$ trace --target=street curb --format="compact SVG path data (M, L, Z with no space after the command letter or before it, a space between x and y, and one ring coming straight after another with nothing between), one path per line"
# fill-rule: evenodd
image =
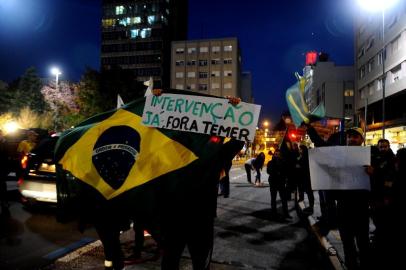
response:
M327 237L323 236L319 231L317 228L316 221L312 215L308 215L307 217L309 224L309 226L312 231L319 241L320 244L323 248L328 256L330 261L332 265L335 270L346 270L346 269L343 263L344 261L339 255L335 247L328 241ZM301 214L303 214L303 210L305 207L305 205L303 201L299 202L298 203Z

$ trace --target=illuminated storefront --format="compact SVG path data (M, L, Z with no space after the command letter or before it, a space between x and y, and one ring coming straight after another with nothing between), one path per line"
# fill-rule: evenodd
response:
M385 130L385 137L389 140L391 145L391 149L396 153L396 151L400 148L401 148L405 147L406 143L406 126L401 126L397 127L387 128ZM367 131L366 134L366 145L375 145L379 142L377 141L382 138L382 130L375 130L373 131Z

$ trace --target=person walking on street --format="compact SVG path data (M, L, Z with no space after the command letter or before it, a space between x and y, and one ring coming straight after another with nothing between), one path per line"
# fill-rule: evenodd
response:
M268 178L270 190L271 200L271 214L273 217L277 216L277 207L276 200L278 192L282 203L283 217L286 218L291 218L288 211L287 194L287 171L286 164L281 154L279 149L275 149L272 160L267 163L267 173L269 174L269 178Z

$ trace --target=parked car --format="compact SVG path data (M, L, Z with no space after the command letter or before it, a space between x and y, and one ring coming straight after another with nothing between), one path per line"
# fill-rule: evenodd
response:
M21 160L22 172L18 182L18 188L22 196L22 202L27 206L31 206L38 202L44 202L56 204L57 200L56 183L56 174L54 156L54 149L59 136L50 136L41 140L31 152Z

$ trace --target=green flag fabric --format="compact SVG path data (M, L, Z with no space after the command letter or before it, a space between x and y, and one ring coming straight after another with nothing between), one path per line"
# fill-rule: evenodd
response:
M303 123L309 123L315 120L315 119L319 120L321 118L325 116L325 109L323 104L319 104L312 112L309 112L308 106L305 101L304 94L304 89L306 82L304 78L297 75L298 80L295 84L288 88L285 95L287 104L293 121L296 127L298 127Z
M66 132L58 141L55 154L58 165L75 178L95 189L107 200L112 199L127 191L154 180L167 177L183 168L189 172L188 178L192 181L192 172L204 175L219 152L221 148L220 140L213 140L210 135L192 133L146 127L141 124L141 120L145 98L141 98L118 109L97 115L85 121L73 129ZM189 95L195 95L195 93L181 91ZM175 90L170 90L171 93L180 93ZM58 192L62 189L58 188Z

